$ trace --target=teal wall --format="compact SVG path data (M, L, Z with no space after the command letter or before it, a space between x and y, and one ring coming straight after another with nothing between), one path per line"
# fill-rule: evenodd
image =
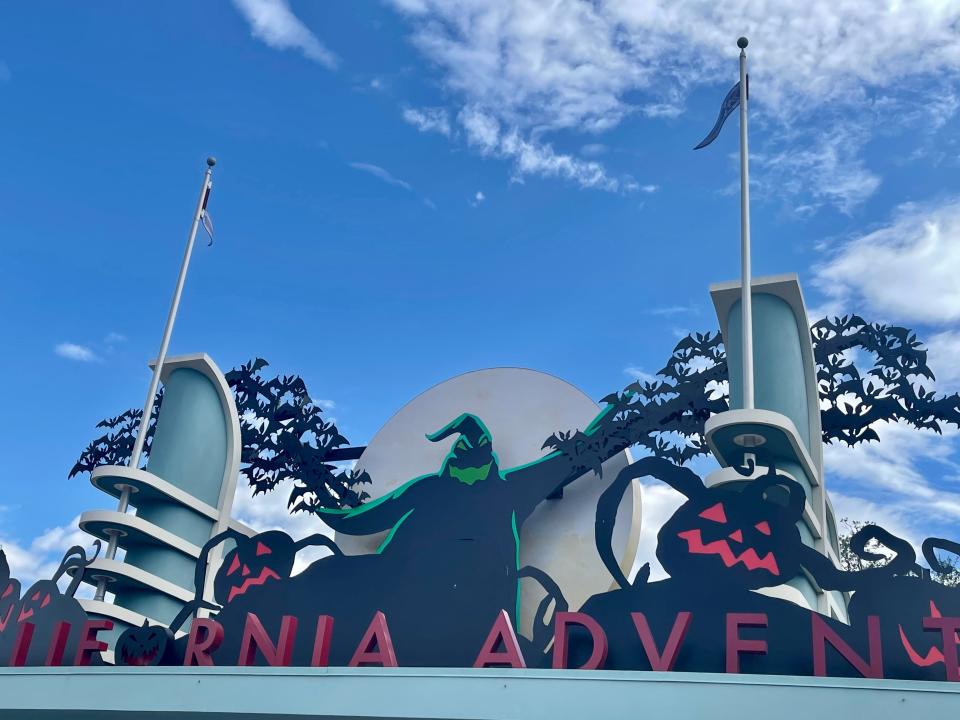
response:
M6 720L49 719L223 720L234 718L286 720L295 718L355 719L388 719L437 718L483 720L621 720L629 718L700 718L712 720L741 720L774 717L778 720L861 717L882 720L955 717L960 706L960 683L891 681L801 677L611 671L467 670L348 668L45 668L0 669L0 716Z
M164 395L147 467L148 471L213 507L218 506L227 458L228 426L219 395L212 381L200 372L187 368L172 370L164 383ZM124 561L190 591L193 587L196 559L174 549L159 545L145 544L127 549ZM210 538L213 527L212 519L172 502L153 501L136 507L138 516L199 547ZM127 589L116 592L115 604L168 624L183 606L181 602L159 592L139 589Z
M226 420L218 394L211 381L201 373L187 368L180 368L173 371L164 384L164 396L151 450L147 470L212 506L217 507L227 455L227 435Z
M755 291L752 297L755 407L781 413L792 420L808 450L812 452L809 425L807 382L804 369L800 337L796 320L790 305L779 297ZM724 343L728 361L730 385L730 404L732 409L739 409L743 407L741 302L737 300L730 309Z

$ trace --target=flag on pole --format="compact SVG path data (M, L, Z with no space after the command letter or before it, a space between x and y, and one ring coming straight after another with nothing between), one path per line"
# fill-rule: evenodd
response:
M214 229L212 220L207 209L207 205L212 187L212 181L207 184L202 205L201 214L201 222L203 227L209 238L208 247L213 244Z
M714 141L718 136L727 118L740 104L740 81L733 86L726 96L722 104L718 117L714 126L707 136L694 149L700 149L705 147ZM747 79L747 91L749 94L749 79Z

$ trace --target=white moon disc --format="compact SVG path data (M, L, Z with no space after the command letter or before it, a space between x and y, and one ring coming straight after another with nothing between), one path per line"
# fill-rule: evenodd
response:
M584 393L563 380L541 372L518 368L494 368L465 373L436 385L407 403L376 433L356 465L369 473L373 483L362 488L375 499L413 478L439 470L456 437L433 443L425 437L465 412L478 416L490 431L501 469L520 466L544 456L548 451L541 449L545 439L555 432L586 428L601 408ZM613 580L599 558L594 539L596 500L621 469L632 461L627 450L604 462L602 478L590 471L566 487L562 498L544 500L522 527L520 564L537 566L556 580L572 610L578 609L589 596L609 589ZM641 521L641 485L635 480L621 502L612 540L623 571L629 576L636 554ZM521 584L521 631L529 637L536 608L543 592L535 581L525 579ZM374 553L385 534L357 537L337 533L336 541L346 554Z

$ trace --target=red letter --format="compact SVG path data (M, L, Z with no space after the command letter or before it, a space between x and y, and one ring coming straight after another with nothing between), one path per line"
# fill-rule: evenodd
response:
M679 650L690 624L692 617L692 613L684 611L678 613L662 654L658 650L647 620L643 612L632 612L631 615L648 661L653 671L671 671L678 655Z
M378 664L384 667L398 667L397 662L385 616L382 611L377 611L348 665L350 667L357 667L363 664ZM372 649L376 644L376 650Z
M516 636L508 615L505 610L501 610L477 657L473 667L480 668L495 666L506 666L514 668L522 668L526 667ZM496 651L501 642L504 647L504 651Z
M747 640L739 637L739 627L768 627L767 615L763 613L727 613L726 618L726 673L740 673L739 654L748 652L765 655L768 647L766 641L760 640Z
M71 624L64 621L59 621L55 627L48 653L45 662L45 666L58 666L62 665L62 661L71 628Z
M223 626L217 621L207 618L195 618L191 626L184 658L184 666L214 666L214 661L209 655L218 649L223 641L224 633Z
M292 656L294 637L298 623L295 617L286 615L282 617L279 635L276 645L273 644L258 617L253 613L247 612L238 659L238 666L252 666L257 650L261 651L269 666L289 666Z
M109 620L94 620L85 622L83 628L74 663L77 666L85 666L90 664L91 658L94 652L100 652L108 649L108 644L97 639L96 636L99 631L109 631L113 629L113 622Z
M868 665L815 611L812 615L812 632L814 676L827 676L826 665L826 643L829 642L863 677L883 679L883 663L879 620L878 616L872 615L867 618L869 658Z
M927 617L922 619L924 628L930 630L940 630L943 640L943 654L946 672L946 680L960 682L960 663L958 663L958 632L960 632L960 617Z
M11 667L20 667L25 664L29 651L35 628L34 623L25 622L20 623L14 646L11 655L9 665Z
M553 669L567 669L568 647L567 626L572 624L581 626L589 632L592 640L592 652L589 658L579 669L585 669L589 670L602 668L606 659L608 647L606 635L598 623L588 615L578 612L557 612L554 619L555 629L553 655Z
M334 621L333 617L326 615L320 615L318 617L311 663L311 667L326 667L328 664L330 647Z

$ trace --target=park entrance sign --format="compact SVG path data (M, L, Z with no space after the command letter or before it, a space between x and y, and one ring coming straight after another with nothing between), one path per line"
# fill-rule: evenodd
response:
M432 460L417 475L377 484L392 455L411 455L401 430L418 415L402 410L352 469L336 475L334 461L351 458L342 436L312 407L299 377L262 381L260 360L223 376L205 355L171 359L164 375L164 395L140 469L109 464L123 433L93 443L79 463L97 487L135 506L83 514L81 528L127 552L121 561L71 547L54 577L24 589L0 560L0 668L103 666L102 674L157 671L242 673L253 665L309 669L370 668L448 668L465 677L494 668L540 673L537 678L599 677L605 672L781 676L913 681L926 684L960 680L960 589L943 581L960 546L947 538L927 538L920 549L876 525L864 525L849 539L849 551L864 561L862 570L840 568L834 514L824 487L821 441L838 437L852 443L871 439L852 419L873 410L830 416L831 403L852 390L837 379L854 372L838 358L849 348L877 341L879 364L903 364L919 345L907 334L900 345L881 340L900 330L868 325L856 316L814 326L812 337L796 278L782 276L753 281L755 408L741 408L736 287L716 285L712 294L727 351L714 336L692 336L678 345L660 383L639 383L603 399L576 428L554 427L539 449L512 452L510 431L478 397L495 396L496 374L474 376L480 394L436 392L410 407L433 407L430 423L405 439L425 434ZM335 532L295 538L280 530L256 532L229 517L229 502L238 476L264 492L290 479L292 507L309 511ZM655 556L632 562L637 540L625 503L638 510L637 481L673 489L681 503L656 532ZM581 539L588 547L559 560L529 561L533 535L541 546ZM955 418L930 411L925 395L887 416L916 423ZM555 502L590 519L585 532L540 520ZM703 479L683 462L708 451L720 468ZM106 586L113 599L74 599L79 583ZM515 413L534 419L533 402L519 402ZM596 558L599 569L577 571L583 558ZM686 437L678 445L663 440L671 432ZM727 380L730 392L703 389ZM294 571L307 552L315 559Z

